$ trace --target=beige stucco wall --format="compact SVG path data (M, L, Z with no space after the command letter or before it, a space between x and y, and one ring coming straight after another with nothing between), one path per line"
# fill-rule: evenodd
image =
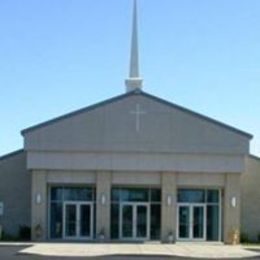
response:
M47 237L48 231L48 227L47 222L48 224L47 211L48 200L47 193L48 189L47 184L47 176L45 171L34 171L32 172L31 203L31 222L32 240L34 240L41 241L46 239ZM40 197L40 201L37 201L37 197Z
M162 192L161 195L162 195L161 208L161 240L164 242L169 242L168 239L169 234L172 234L175 241L176 237L176 230L177 198L177 187L176 178L177 174L175 173L162 173L161 176L162 187L161 185ZM170 200L169 202L167 201Z
M228 244L232 244L234 240L234 234L237 233L239 237L240 229L240 219L241 197L241 189L240 184L241 178L241 174L227 173L226 176L224 191L223 212L223 224L224 232L223 236L224 242ZM233 202L231 201L235 199L235 205L231 203Z
M127 153L111 152L107 153L79 152L70 152L28 151L27 163L28 169L59 170L82 170L80 171L89 170L100 171L104 170L119 171L162 171L197 172L209 172L213 173L230 172L243 172L245 168L244 163L244 156L236 154L235 155L215 154L193 154L155 153L141 153L137 152L133 153Z
M260 234L260 159L255 157L249 156L246 161L246 170L241 179L242 195L241 225L242 232L246 235L252 240L256 240L258 235Z
M222 188L225 186L226 174L224 173L214 173L210 172L206 173L188 172L179 172L176 177L176 181L178 186L185 187L209 187Z
M109 240L110 238L110 205L111 181L111 172L97 172L96 179L96 194L97 198L96 209L96 225L97 235L101 234L105 236L105 240ZM103 196L105 200L103 204L102 202L102 196ZM100 239L100 236L96 238Z
M148 97L138 93L133 93L130 95L126 96L111 103L107 103L92 110L84 110L69 117L63 117L63 119L25 133L25 150L43 151L84 152L84 151L101 152L110 152L115 151L122 152L161 153L222 154L243 154L248 153L248 148L249 137L198 116L183 109L175 107ZM137 103L144 112L140 119L140 131L136 131L136 117L131 111L135 110Z

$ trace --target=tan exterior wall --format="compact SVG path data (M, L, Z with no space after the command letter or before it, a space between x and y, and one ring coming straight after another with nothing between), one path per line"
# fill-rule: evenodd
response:
M32 174L32 183L31 210L32 214L31 216L32 220L31 224L32 232L32 240L42 241L46 239L47 237L48 232L47 217L47 207L48 203L47 196L47 176L45 171L34 171Z
M97 174L96 189L97 193L96 214L96 221L97 235L101 234L105 236L104 239L109 241L110 237L110 207L111 179L111 173L109 172L98 172ZM102 196L104 200L102 203Z
M240 233L240 219L241 197L241 192L240 181L241 175L239 174L234 174L230 173L226 175L225 187L224 194L224 204L223 202L224 210L223 215L224 227L224 242L228 244L232 244L234 240L234 236L236 232Z
M122 153L114 152L104 153L82 152L52 152L46 151L44 152L28 151L27 165L29 169L57 170L78 171L84 171L88 170L97 171L105 171L107 170L125 172L144 172L142 171L151 172L160 171L177 172L211 172L212 174L216 173L231 172L244 172L245 167L244 162L244 155L208 154L189 154L151 153L141 153L137 152L133 153Z
M162 182L162 191L161 212L161 238L163 242L169 242L168 237L171 233L173 236L174 241L176 238L175 233L176 235L176 218L177 210L176 212L177 206L177 198L176 173L163 173L161 174Z
M66 184L78 184L83 183L92 184L96 183L96 172L92 171L57 171L54 170L50 171L45 171L46 173L47 182L49 183L56 184L61 184L59 183Z
M210 172L206 173L199 173L193 172L195 173L182 172L184 173L177 173L177 185L179 186L186 187L208 187L223 188L225 185L226 178L224 173L214 173Z
M246 161L246 170L244 174L242 174L241 182L242 190L242 202L241 219L241 223L242 233L249 237L250 240L257 240L258 235L260 235L260 159L255 157L248 157Z
M197 116L182 109L178 109L174 107L139 94L134 94L120 99L115 102L106 104L93 110L83 111L72 116L63 118L63 119L25 133L25 150L43 151L84 152L84 151L105 152L118 151L119 153L124 152L155 153L177 153L181 154L185 153L198 154L223 154L228 155L248 153L248 149L249 137L238 133L204 118ZM141 117L140 126L140 130L137 134L136 127L136 117L130 112L135 110L137 104L139 104L141 109L146 112Z
M158 172L112 172L112 184L115 185L135 185L139 186L141 185L145 186L149 185L154 186L161 186L161 174Z

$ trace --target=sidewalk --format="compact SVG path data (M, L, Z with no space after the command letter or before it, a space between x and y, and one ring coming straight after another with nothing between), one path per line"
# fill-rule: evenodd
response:
M172 244L174 245L157 243L151 244L133 244L111 243L99 244L77 243L26 243L27 248L23 249L19 253L33 255L35 255L65 257L65 256L72 257L88 257L111 256L120 256L124 255L131 256L170 256L190 258L213 258L217 259L228 258L246 258L260 256L260 247L258 252L244 248L241 246L233 246L210 244L196 244L190 243ZM6 243L1 245L13 245Z

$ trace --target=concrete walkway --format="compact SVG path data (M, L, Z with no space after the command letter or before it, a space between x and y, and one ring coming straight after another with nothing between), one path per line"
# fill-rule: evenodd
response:
M115 243L99 244L69 243L33 243L28 247L20 251L19 253L47 256L54 256L61 257L65 256L72 257L93 257L117 255L118 256L126 255L130 256L132 255L145 256L149 255L156 256L170 256L190 258L213 258L217 259L226 258L247 258L260 256L260 251L251 251L246 249L241 246L229 246L217 244L203 244L183 243L170 245L168 244L151 243L143 244L117 244Z

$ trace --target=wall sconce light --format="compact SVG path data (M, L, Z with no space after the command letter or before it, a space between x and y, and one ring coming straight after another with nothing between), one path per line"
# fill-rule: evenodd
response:
M103 194L101 194L101 205L105 205L106 203L106 196L103 192Z
M37 193L36 196L36 204L41 204L42 202L42 197L40 193Z
M232 197L231 200L231 206L235 208L237 204L237 200L236 197Z
M171 195L167 195L167 201L166 199L167 205L167 206L171 206L172 204L172 196Z

